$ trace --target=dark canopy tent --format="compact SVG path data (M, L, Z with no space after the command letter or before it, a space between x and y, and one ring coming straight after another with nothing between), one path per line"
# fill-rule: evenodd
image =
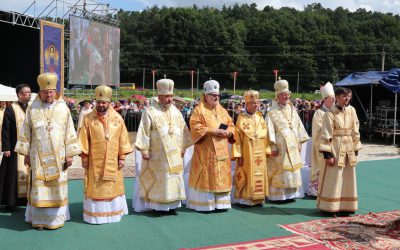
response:
M353 98L356 102L352 103L358 111L363 111L358 113L360 119L361 127L369 127L369 132L373 132L374 115L376 112L376 106L381 106L394 107L393 134L393 142L395 145L395 141L397 118L397 95L400 91L400 81L399 77L400 72L400 68L394 68L388 71L378 72L380 71L359 72L353 73L336 83L335 85L339 87L347 87L352 89L353 93Z
M391 70L390 70L387 76L383 77L379 82L381 85L395 94L395 101L394 108L395 106L394 113L394 130L393 135L394 133L393 142L394 146L395 144L396 137L397 131L397 126L398 124L397 119L398 97L398 93L400 93L400 70L399 68L395 68Z

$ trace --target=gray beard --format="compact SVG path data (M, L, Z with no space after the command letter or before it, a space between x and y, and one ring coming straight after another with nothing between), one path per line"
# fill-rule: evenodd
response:
M207 102L207 104L214 108L218 105L218 103L214 103L214 102L211 103Z
M162 107L168 109L171 107L171 104L164 104L166 105L161 104Z

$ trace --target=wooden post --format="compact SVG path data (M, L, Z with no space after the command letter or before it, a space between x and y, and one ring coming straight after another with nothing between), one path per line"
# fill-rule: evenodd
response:
M191 98L194 99L194 72L196 71L192 70L191 71Z
M155 77L156 71L154 68L152 71L153 82L153 86L151 87L153 87L152 94L153 98L155 95Z
M280 72L276 69L274 69L273 72L275 76L275 83L278 79L278 72Z
M144 91L145 85L145 68L143 68L143 78L142 87L142 91Z
M236 72L233 72L233 79L234 77L233 81L234 79L233 86L233 95L235 95L236 89L236 80L238 72L234 71Z

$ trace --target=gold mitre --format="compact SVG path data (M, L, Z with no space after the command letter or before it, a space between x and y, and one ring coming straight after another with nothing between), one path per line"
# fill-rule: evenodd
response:
M253 102L258 102L260 101L259 96L259 92L254 90L249 90L244 93L244 98L246 103Z
M157 81L156 86L157 84L158 95L173 95L174 85L174 81L170 79L161 79Z
M40 90L53 90L57 89L57 85L58 77L57 75L58 74L46 72L48 73L41 73L37 78L37 80Z
M279 80L274 83L275 94L276 96L276 98L279 94L284 93L286 92L291 93L289 90L289 84L287 80L284 80L279 78Z
M328 97L333 96L334 98L335 94L334 91L333 86L330 82L328 82L321 88L322 98L324 99Z
M108 86L104 85L99 85L101 86L96 87L95 92L95 97L96 101L106 101L110 102L111 100L112 93L112 89Z

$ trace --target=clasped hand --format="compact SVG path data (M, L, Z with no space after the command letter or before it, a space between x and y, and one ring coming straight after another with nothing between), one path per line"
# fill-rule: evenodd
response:
M229 135L230 133L226 130L221 129L218 129L214 130L214 136L222 138L226 138L230 136Z

